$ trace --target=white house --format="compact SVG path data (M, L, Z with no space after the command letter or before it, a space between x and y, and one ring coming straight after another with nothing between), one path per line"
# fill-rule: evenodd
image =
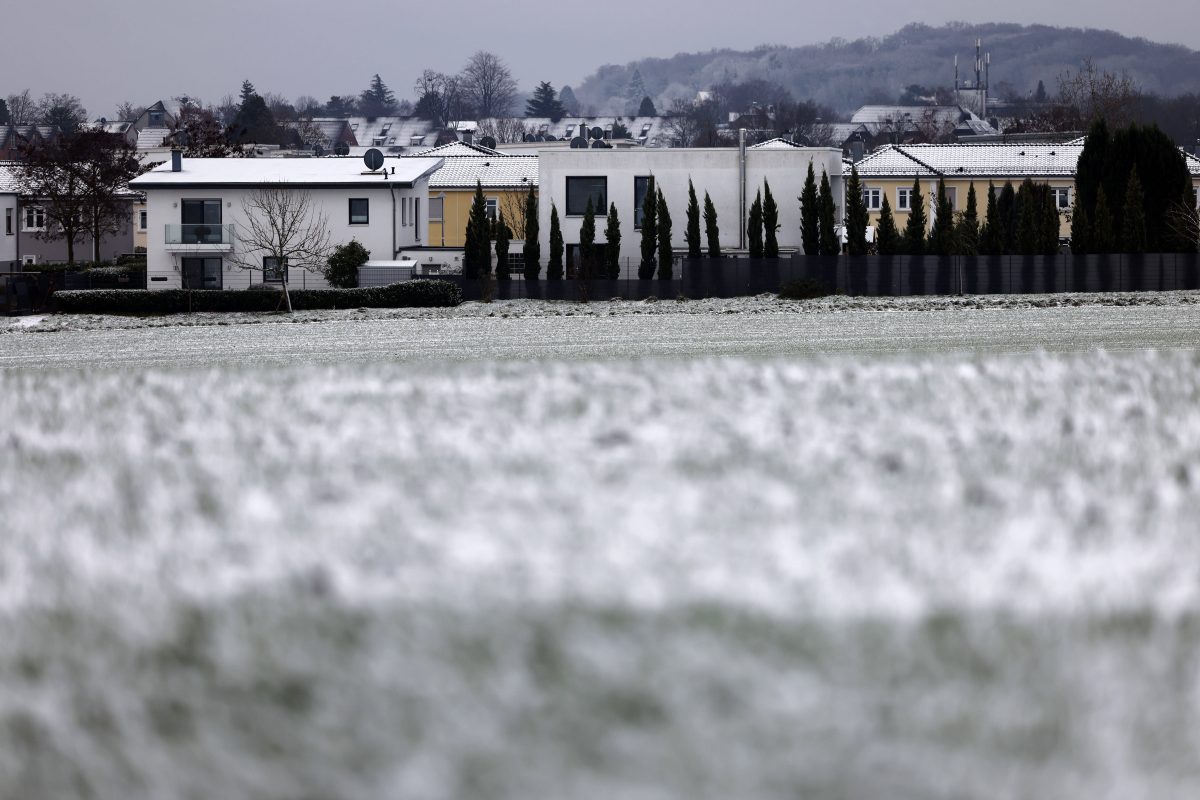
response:
M285 269L244 270L235 265L233 256L247 254L239 239L244 237L251 210L247 202L256 190L277 188L309 193L314 210L325 217L332 245L359 240L375 260L392 261L402 249L419 245L426 238L429 176L441 166L442 158L388 158L380 170L367 169L361 159L348 158L268 159L238 158L216 159L182 158L176 153L171 160L134 180L130 185L146 194L147 241L148 288L245 288L254 283L288 280L291 287L325 288L323 276L294 266ZM266 262L259 254L250 253L251 258Z
M18 241L20 199L15 168L0 163L0 218L0 223L3 227L0 231L0 272L12 272L20 270L20 259Z
M779 146L777 142L749 148L597 149L543 150L539 157L539 232L543 259L549 255L550 214L552 205L558 210L563 238L569 250L578 247L581 226L589 197L596 211L597 243L604 243L605 213L615 203L622 228L621 255L622 277L636 277L640 254L641 207L647 190L653 184L663 191L672 220L672 243L676 251L684 251L689 178L694 185L701 211L707 191L717 212L722 251L745 250L744 222L757 193L768 183L779 210L778 243L783 250L801 249L799 199L810 163L819 182L822 173L828 175L840 218L844 194L840 149Z

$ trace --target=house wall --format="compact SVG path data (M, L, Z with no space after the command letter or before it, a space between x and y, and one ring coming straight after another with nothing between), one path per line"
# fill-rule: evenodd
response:
M640 231L634 228L634 177L652 176L665 196L672 220L672 246L677 250L685 250L686 214L689 178L693 181L702 214L705 193L709 193L717 212L722 250L739 249L739 152L738 148L645 149L622 150L549 150L539 153L539 231L543 258L548 258L551 206L557 207L565 244L578 244L582 216L566 216L566 178L573 176L607 176L608 203L616 205L622 229L621 258L623 277L635 277L640 256ZM746 150L746 211L767 179L781 215L778 239L781 248L801 248L799 198L810 162L819 178L823 169L830 177L840 219L844 194L840 151L832 148L797 148L785 150ZM597 241L602 243L605 211L597 214Z
M22 212L18 237L18 244L22 258L32 255L36 256L38 263L65 263L68 259L68 243L62 238L45 238L36 231L24 229ZM111 261L120 255L132 253L134 245L133 224L131 212L127 209L125 220L119 232L101 237L99 257L101 261ZM74 247L75 262L91 262L93 258L93 241L91 236L85 234L76 241Z
M20 271L18 250L20 222L19 215L19 199L17 194L0 194L0 272ZM11 217L11 228L8 227L9 214Z
M465 245L465 233L470 210L474 197L474 189L439 189L430 191L431 198L440 196L444 198L443 215L442 221L429 220L427 245L434 247L451 247L460 248ZM500 210L504 211L506 219L510 219L513 212L522 213L528 190L490 189L485 187L483 191L485 198L496 199Z
M133 242L136 253L137 248L146 248L147 244L147 233L149 226L148 212L147 205L144 201L140 201L133 204L131 211L132 226L133 232ZM142 212L147 212L145 226L142 225Z
M393 259L393 219L395 223L396 250L418 245L417 229L410 213L402 221L400 204L420 199L420 215L423 226L428 210L427 179L419 180L413 189L380 187L373 182L356 188L308 188L316 212L325 214L333 247L357 239L377 261ZM239 186L214 189L146 188L148 217L147 244L148 287L152 289L181 288L181 263L184 256L222 257L222 287L228 289L246 288L262 281L262 271L241 269L233 263L229 252L216 252L202 246L186 246L187 252L169 250L165 241L167 225L181 225L182 199L218 199L222 201L222 225L235 225L234 253L245 253L238 232L246 226L248 217L244 205L255 188ZM292 266L288 277L291 288L324 288L328 285L320 273ZM369 202L369 224L352 226L349 221L349 202L350 198L367 198ZM261 263L261 254L255 254L256 263ZM395 213L393 217L393 191L395 199Z

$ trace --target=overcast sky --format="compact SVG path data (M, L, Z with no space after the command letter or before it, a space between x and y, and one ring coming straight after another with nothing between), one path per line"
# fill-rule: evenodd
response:
M4 0L0 10L5 68L0 73L0 96L28 88L37 95L50 91L79 95L92 117L111 116L118 101L130 100L140 105L183 93L211 102L238 91L243 78L250 78L260 92L273 91L289 96L359 93L377 71L400 98L409 97L413 80L423 67L456 72L470 54L481 48L495 52L507 61L525 91L541 80L574 85L601 64L722 47L745 48L764 43L793 45L888 34L910 22L993 21L1096 27L1200 49L1195 0L1092 0L1088 2L925 0L919 3L840 3L805 0L678 0L640 0L627 4L500 1L410 3L403 0L357 0L311 4L302 0L202 0L186 3L163 0Z

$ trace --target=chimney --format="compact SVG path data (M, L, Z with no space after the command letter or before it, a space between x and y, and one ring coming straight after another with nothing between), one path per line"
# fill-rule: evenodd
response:
M855 139L851 140L850 144L851 158L854 163L861 161L864 157L864 152L865 150L864 143L861 139L856 137Z
M182 167L182 150L178 149L173 149L171 152L171 171L176 173L181 171Z
M463 131L463 142L467 144L473 144L473 131L468 129Z

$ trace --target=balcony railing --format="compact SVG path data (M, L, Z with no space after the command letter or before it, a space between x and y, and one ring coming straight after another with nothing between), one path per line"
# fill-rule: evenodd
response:
M165 236L165 244L170 245L218 245L231 246L234 241L234 226L230 224L176 224L166 225Z

